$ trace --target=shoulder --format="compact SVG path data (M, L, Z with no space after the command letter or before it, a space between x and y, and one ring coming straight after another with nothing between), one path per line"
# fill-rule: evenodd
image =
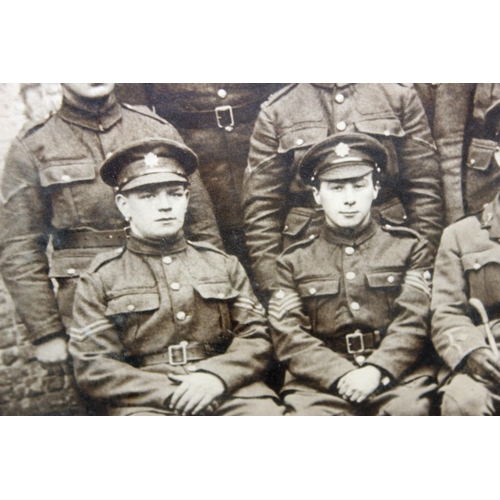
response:
M286 86L274 93L270 95L270 97L263 103L263 107L267 107L272 105L278 102L286 96L295 88L300 84L294 83L292 84L286 85Z
M160 123L169 125L168 121L162 118L146 106L142 105L132 105L125 103L121 103L122 108L136 114L153 119Z
M470 215L470 214L463 217L444 229L443 235L447 235L454 234L459 236L466 235L469 240L470 235L482 229L481 228L482 212L474 214Z
M42 119L38 120L30 120L25 123L21 129L17 136L19 140L25 139L34 134L45 126L53 117L56 113L51 113Z
M423 238L421 234L415 230L407 227L398 226L394 226L389 224L385 224L380 226L383 232L387 233L395 237L402 238L411 238L419 240L422 240Z
M116 249L100 253L93 259L90 265L87 270L88 274L94 273L100 271L103 267L112 263L120 260L123 256L125 249L125 247Z
M231 257L223 251L219 249L215 246L210 243L201 241L200 242L196 242L189 240L187 240L187 244L199 251L201 252L217 254L226 257Z
M307 238L299 241L286 248L281 254L280 259L292 258L297 255L301 254L308 251L313 245L314 242L318 241L318 235L314 234Z

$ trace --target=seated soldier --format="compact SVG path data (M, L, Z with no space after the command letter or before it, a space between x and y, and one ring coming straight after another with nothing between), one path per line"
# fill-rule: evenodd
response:
M278 260L278 274L269 307L273 341L278 358L287 368L285 383L281 394L289 415L428 415L436 386L433 368L422 362L424 350L430 344L428 334L428 318L430 295L429 281L432 258L425 241L412 229L378 225L371 216L371 207L379 192L377 173L387 165L387 151L377 140L364 134L350 133L332 136L314 146L305 156L300 166L300 175L305 184L311 185L316 202L323 207L326 220L319 234L289 247Z
M500 415L500 364L497 345L500 339L500 202L498 193L496 198L479 213L460 220L445 229L437 255L431 304L432 318L431 329L432 339L438 353L446 364L439 377L443 382L439 392L442 393L441 415Z
M188 179L196 169L197 157L190 149L178 143L162 139L148 139L119 150L104 162L101 169L102 180L116 189L116 205L131 226L125 248L98 255L77 285L69 347L78 385L88 396L104 402L108 415L283 415L277 396L262 381L272 349L263 308L253 295L249 281L237 258L226 254L207 243L195 243L184 239L183 226L189 200Z

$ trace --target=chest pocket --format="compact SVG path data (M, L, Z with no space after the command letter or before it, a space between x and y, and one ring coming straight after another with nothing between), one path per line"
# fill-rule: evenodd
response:
M398 118L394 116L395 117L386 117L369 120L359 121L355 123L355 127L358 132L385 137L404 137L405 133Z
M497 306L500 302L500 248L495 248L485 249L484 251L471 253L463 255L461 259L464 270L469 287L469 296L477 298L487 307Z
M395 270L393 271L384 271L367 273L366 277L369 292L366 297L367 303L366 310L374 311L378 319L379 324L387 324L392 317L394 309L394 302L400 294L405 272Z
M312 298L322 296L333 295L337 295L339 292L340 280L338 279L321 280L307 280L302 282L298 284L297 288L300 296L304 298Z
M88 180L92 180L96 178L96 175L94 163L84 159L82 160L75 160L67 161L61 160L50 162L47 167L40 171L40 179L42 187L47 187L58 184L65 185Z
M233 288L230 282L226 281L193 284L193 287L196 292L194 306L198 312L197 316L199 324L194 326L193 331L196 331L196 340L203 342L208 342L217 344L228 341L232 336L232 324L229 306L229 302L234 301L239 295L239 291Z
M105 313L114 323L125 340L134 340L138 333L139 329L145 325L159 308L160 304L159 294L156 292L136 292L124 293L118 296L108 299L107 308Z
M496 161L493 160L494 153L499 150L499 146L497 142L483 139L473 138L469 150L467 159L466 180L466 196L468 211L473 212L480 210L483 205L489 202L494 198L498 191L498 187L497 182L500 178L500 169Z

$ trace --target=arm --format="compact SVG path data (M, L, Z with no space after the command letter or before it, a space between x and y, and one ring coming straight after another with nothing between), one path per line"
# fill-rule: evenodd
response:
M269 317L273 342L278 359L285 364L293 376L306 382L318 390L330 391L338 379L348 372L357 367L342 356L328 348L322 341L313 335L309 317L305 314L301 299L294 284L292 266L282 258L277 261L278 271L277 287L272 296L269 306Z
M468 288L462 263L460 250L454 225L444 231L443 236L436 260L431 307L432 315L431 332L434 345L438 353L452 370L457 369L468 354L487 345L480 327L476 327L471 318L471 312L468 302L467 292Z
M260 288L264 291L271 287L276 273L276 261L282 249L282 232L286 216L286 199L291 175L286 156L278 153L278 138L267 109L263 107L257 119L253 134L250 141L250 152L242 190L246 240L252 262L255 278Z
M428 325L430 301L430 288L429 283L425 276L430 276L430 267L431 257L426 240L416 240L408 262L408 266L401 288L401 292L394 302L392 308L395 312L394 318L387 329L386 334L377 350L367 358L366 364L374 365L390 375L395 380L401 377L418 359L423 350L425 345L429 338L428 331Z
M64 336L64 326L60 317L52 285L48 276L48 261L45 253L50 233L50 219L51 209L49 200L43 191L39 180L36 159L21 140L15 139L6 158L2 181L2 203L0 215L0 263L2 275L7 288L13 299L18 313L28 330L30 340L36 344L52 339L56 336Z
M146 371L132 366L124 361L123 347L116 327L105 314L106 304L103 287L98 274L82 274L79 282L75 297L73 313L73 325L70 331L69 352L73 359L74 372L78 384L90 397L103 400L117 406L149 406L165 408L165 402L171 395L175 388L166 375Z
M443 203L442 199L439 161L436 147L433 140L423 106L414 88L406 86L402 111L402 122L405 132L405 136L398 144L398 153L401 172L401 199L407 210L410 226L424 236L428 240L432 252L437 249L443 226Z

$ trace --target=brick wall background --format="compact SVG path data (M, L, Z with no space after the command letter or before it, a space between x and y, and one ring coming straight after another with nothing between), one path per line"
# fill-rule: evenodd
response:
M83 413L68 366L58 365L42 365L35 359L33 348L26 338L26 331L16 314L12 301L0 278L0 415L74 415ZM0 85L0 175L3 170L4 160L11 141L28 120L42 120L59 107L61 100L60 84L5 83Z

